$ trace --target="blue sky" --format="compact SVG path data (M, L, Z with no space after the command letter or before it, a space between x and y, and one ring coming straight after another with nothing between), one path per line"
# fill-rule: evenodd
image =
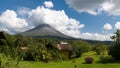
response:
M4 30L9 32L10 33L17 33L25 31L33 28L37 26L38 25L45 23L49 24L59 31L63 33L74 37L86 39L99 40L103 41L106 40L112 40L108 37L113 34L116 29L120 29L120 9L119 0L95 0L97 1L91 0L9 0L11 1L5 0L1 0L0 3L0 30ZM63 23L63 27L62 25Z

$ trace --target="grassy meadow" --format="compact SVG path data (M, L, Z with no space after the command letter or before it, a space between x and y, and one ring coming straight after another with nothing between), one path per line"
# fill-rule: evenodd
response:
M76 66L76 68L120 68L120 66L119 62L114 62L111 60L103 60L103 63L102 60L101 61L100 57L102 57L102 56L100 55L96 55L96 53L91 51L92 52L87 52L85 53L79 58L72 60L74 59L70 60L58 61L46 63L42 62L28 61L21 61L19 65L19 68L75 68L75 64ZM91 64L85 64L84 58L87 57L88 57L88 56L93 58L94 60L95 61ZM106 55L103 56L103 57L106 57L108 56ZM107 63L104 63L105 62Z

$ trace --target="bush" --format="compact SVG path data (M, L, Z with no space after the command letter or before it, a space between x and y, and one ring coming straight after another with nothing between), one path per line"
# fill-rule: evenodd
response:
M85 59L85 63L87 63L91 64L93 62L93 58L91 57L86 57Z
M98 55L105 55L108 50L107 46L103 44L98 44L94 46L93 49L97 54Z

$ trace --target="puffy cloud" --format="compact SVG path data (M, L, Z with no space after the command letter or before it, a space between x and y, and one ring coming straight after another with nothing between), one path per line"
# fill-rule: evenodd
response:
M90 32L82 33L80 32L80 28L81 30L85 25L80 23L80 22L73 18L68 17L65 12L64 10L58 10L50 9L47 7L39 6L35 9L31 9L31 10L27 8L22 8L18 10L18 15L15 11L11 10L7 10L0 15L0 30L4 30L10 32L8 33L13 33L22 32L32 28L41 24L48 24L50 25L57 30L63 33L64 34L75 37L80 38L94 40L102 40L100 41L108 40L112 40L108 37L111 35L104 35L96 33L88 33ZM93 13L94 15L94 12L90 11L89 12L89 13ZM21 16L18 16L19 15Z
M96 10L99 8L100 4L101 4L106 0L66 0L66 3L72 8L78 11L79 12L86 12L90 14L97 15L97 14Z
M2 28L0 30L3 30L8 31L12 33L13 32L25 31L25 29L28 29L26 28L28 25L25 19L19 18L17 16L16 12L15 12L12 10L7 10L1 14L0 17L0 26L1 24L0 28ZM22 30L23 28L24 30Z
M69 18L64 11L65 10L56 10L48 9L44 7L40 7L41 6L37 7L37 8L30 11L29 14L29 19L30 23L34 25L35 26L46 23L47 24L51 25L52 26L56 29L64 34L75 37L84 39L97 40L103 41L107 40L111 40L110 37L111 34L107 35L100 34L96 33L91 33L87 32L85 33L81 33L80 30L81 29L85 26L84 24L80 24L80 22L72 18ZM110 30L110 27L109 28Z
M52 8L54 6L52 2L53 1L45 1L44 4L46 8Z
M105 23L103 27L104 29L105 30L111 30L112 28L112 26L110 24L106 23L106 25Z
M102 10L106 11L110 11L111 9L115 7L115 5L111 2L103 2L105 3L101 4L101 12Z
M64 11L65 10L56 10L50 9L43 7L39 7L41 6L37 7L38 8L34 9L27 11L24 10L23 14L26 14L24 15L29 14L27 16L29 17L27 18L23 18L25 19L19 18L18 19L16 12L12 10L7 10L0 15L0 30L4 30L10 32L8 33L13 33L27 31L25 30L31 29L31 26L37 26L41 24L48 24L52 26L56 29L64 34L79 38L94 40L99 40L103 41L108 40L112 40L108 37L111 35L104 35L96 33L87 33L89 32L84 33L80 33L80 29L81 29L85 26L84 24L80 24L80 22L72 18L69 18ZM22 14L22 12L20 13Z
M95 40L106 41L110 41L112 39L109 37L113 35L111 34L107 34L107 35L95 33L91 33L87 32L86 33L82 33L80 34L80 38L86 39Z
M120 15L120 6L119 8L120 4L119 5L120 1L120 0L112 0L108 1L112 3L111 4L115 5L110 9L112 10L106 11L111 15Z
M72 18L69 18L64 11L65 10L54 10L43 7L39 7L41 6L37 7L37 8L30 11L29 14L29 21L32 25L37 26L41 24L45 24L45 23L50 25L59 31L67 35L73 36L74 37L78 37L80 33L80 30L78 30L84 27L84 24L80 24L80 22Z
M66 2L69 6L70 7L74 9L79 12L86 12L90 14L95 15L100 14L98 13L103 11L109 14L110 15L120 15L120 6L119 8L120 4L119 5L120 1L120 0L66 0Z
M120 29L120 22L116 22L115 27L115 29Z
M7 10L0 15L0 30L4 30L9 32L10 33L16 33L25 31L41 24L48 24L52 26L57 30L63 33L64 34L69 35L75 37L79 37L80 33L80 29L84 27L84 24L80 24L80 22L72 18L69 18L64 11L65 10L55 10L43 7L44 6L39 6L35 9L29 10L26 8L22 8L22 9L20 8L18 12L18 14L15 11L11 10ZM18 17L18 15L19 14L21 18ZM28 17L24 17L25 14Z

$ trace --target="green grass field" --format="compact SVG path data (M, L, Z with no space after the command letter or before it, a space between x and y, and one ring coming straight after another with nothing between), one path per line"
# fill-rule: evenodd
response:
M75 62L73 64L73 60L66 60L62 61L52 62L47 63L41 62L27 61L21 61L19 65L19 68L75 68L75 64L76 66L76 68L120 68L120 64L118 62L110 63L106 63L98 62L102 60L100 58L101 56L95 54L95 52L86 52L88 53L84 53L80 58L74 59ZM94 60L95 61L91 64L84 64L85 61L84 60L85 57L89 57L88 56L92 57Z

